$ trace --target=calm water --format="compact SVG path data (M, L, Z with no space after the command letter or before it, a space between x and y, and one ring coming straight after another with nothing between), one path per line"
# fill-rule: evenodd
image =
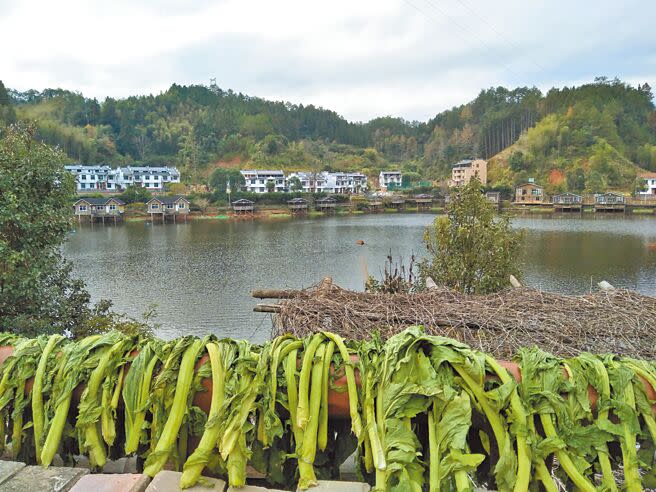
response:
M85 280L94 300L105 298L113 300L116 310L138 316L155 303L162 336L167 338L185 334L202 335L210 331L222 336L245 337L255 341L267 339L270 329L269 315L251 312L256 302L248 293L254 288L300 288L309 286L330 275L340 286L361 290L368 273L379 277L387 254L391 251L394 257L423 253L421 240L423 228L434 218L426 214L400 214L311 219L276 222L248 222L198 221L182 224L127 223L117 226L83 226L71 235L64 247L65 256L73 261L77 274ZM573 293L587 292L600 280L605 279L616 285L656 296L656 252L649 244L656 245L656 219L648 217L535 217L514 219L514 225L526 231L522 262L525 284L546 290ZM358 239L366 241L364 246L355 245Z

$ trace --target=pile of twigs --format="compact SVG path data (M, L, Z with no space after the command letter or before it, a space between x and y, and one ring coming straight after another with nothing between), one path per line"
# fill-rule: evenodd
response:
M385 339L411 325L423 325L428 333L450 337L498 357L510 357L521 347L536 345L544 350L560 356L573 356L582 352L605 353L652 359L656 358L656 299L626 290L603 291L577 296L549 293L527 288L516 288L489 295L465 295L441 288L414 294L392 294L355 292L332 286L327 289L323 288L291 292L281 303L271 306L270 312L274 313L274 335L290 332L301 337L320 330L331 330L349 339L362 340L377 332Z

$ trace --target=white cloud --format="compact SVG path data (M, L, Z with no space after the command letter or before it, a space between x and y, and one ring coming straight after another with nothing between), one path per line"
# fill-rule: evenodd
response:
M656 81L643 75L656 73L656 37L650 24L656 13L656 3L597 1L594 6L563 0L548 2L461 0L335 0L328 2L293 0L195 0L183 3L167 0L98 2L77 0L0 0L0 46L7 48L0 56L0 76L9 87L21 89L62 86L98 98L164 91L172 83L206 83L215 76L220 86L253 95L327 107L357 121L388 114L423 120L446 108L468 101L482 88L499 85L536 85L542 88L589 80L598 75L618 76L627 80Z

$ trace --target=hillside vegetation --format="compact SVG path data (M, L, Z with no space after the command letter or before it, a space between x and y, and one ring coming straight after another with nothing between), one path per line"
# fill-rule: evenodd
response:
M572 89L553 89L545 97L542 104L546 115L532 128L520 136L516 142L491 160L491 178L498 184L516 184L532 177L545 184L550 191L578 191L597 192L609 189L633 190L637 186L636 175L645 170L656 171L656 118L649 86L632 88L617 81L600 80L595 83Z
M501 87L483 90L473 101L440 113L427 122L413 122L387 116L364 123L350 122L328 109L266 100L211 86L182 86L175 84L162 94L100 101L60 89L20 92L9 89L3 106L12 108L0 113L0 120L25 119L36 120L40 139L61 147L73 162L121 164L177 164L187 182L204 182L214 168L264 167L288 170L358 170L373 175L384 169L401 169L410 181L447 178L451 164L462 158L479 156L492 159L491 185L511 185L532 176L558 189L633 188L639 169L656 169L656 116L649 85L634 87L619 81L600 78L588 85L551 90L545 96L536 88L523 87L511 90Z

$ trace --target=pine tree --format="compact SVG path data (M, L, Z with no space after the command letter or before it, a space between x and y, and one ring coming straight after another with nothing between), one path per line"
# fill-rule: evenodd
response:
M8 106L10 105L10 101L9 96L4 85L2 81L0 79L0 106Z

